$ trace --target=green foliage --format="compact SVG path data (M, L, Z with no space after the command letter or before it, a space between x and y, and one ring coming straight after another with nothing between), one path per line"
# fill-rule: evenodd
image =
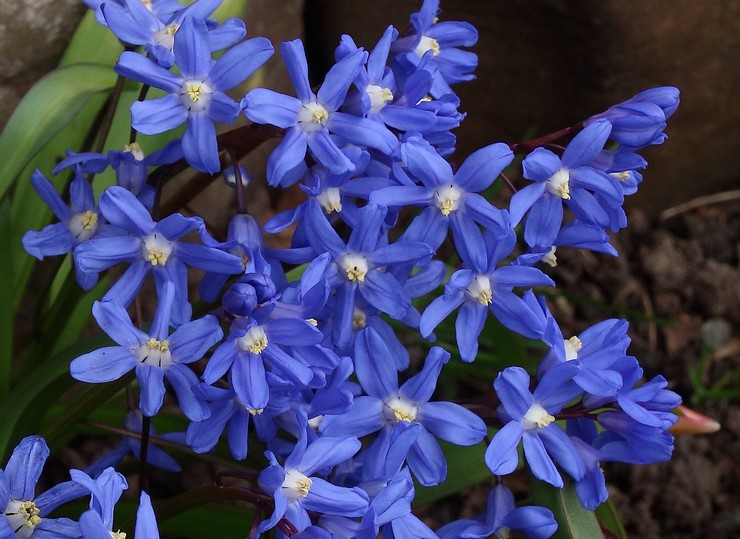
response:
M596 539L604 537L595 514L582 506L576 492L575 485L570 478L566 478L564 488L559 489L541 481L533 479L531 483L534 503L548 508L552 511L558 524L558 529L553 539Z

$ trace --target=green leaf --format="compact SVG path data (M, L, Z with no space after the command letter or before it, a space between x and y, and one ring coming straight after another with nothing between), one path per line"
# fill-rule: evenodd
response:
M95 19L95 10L89 10L83 17L60 61L60 66L81 63L91 63L112 66L117 60L123 48L120 42L109 29L102 26Z
M566 477L564 488L559 489L537 479L532 478L532 491L535 505L546 507L552 511L558 524L558 529L553 539L599 539L604 537L594 512L585 509L580 502L573 481Z
M597 507L595 512L596 516L601 523L618 538L623 539L628 539L628 536L617 511L611 499L609 499Z
M5 307L0 310L0 397L4 396L10 388L10 379L12 367L13 337L13 326L14 322L13 311L10 307L10 301L6 300L13 297L14 276L12 258L8 257L10 263L4 267L4 271L0 272L0 297L5 298ZM7 231L10 226L10 205L9 200L0 202L0 230ZM11 249L10 235L5 232L0 235L0 253L9 253Z
M13 439L16 427L23 427L24 431L22 435L37 431L39 426L31 422L25 426L25 416L27 411L37 406L37 401L42 394L47 393L58 395L58 383L61 379L65 385L72 385L74 381L69 374L69 364L71 360L80 355L96 348L107 341L107 337L101 336L95 336L83 340L61 352L48 358L43 364L30 375L25 377L12 389L4 400L0 401L0 457L7 454L10 444L18 440ZM55 392L49 390L56 387Z
M41 79L26 95L12 115L0 137L0 198L4 197L22 170L44 145L69 123L94 95L112 89L117 75L108 67L89 64L76 64L56 69Z

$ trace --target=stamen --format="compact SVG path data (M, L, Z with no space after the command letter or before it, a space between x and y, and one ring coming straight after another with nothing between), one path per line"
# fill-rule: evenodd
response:
M42 522L42 518L38 516L40 511L33 501L21 501L11 499L5 509L4 513L10 527L15 533L15 537L26 538L33 536L35 527Z
M312 480L304 474L296 469L287 469L282 488L284 494L288 500L293 500L307 496L310 490L312 484Z
M565 352L566 360L573 360L578 359L578 353L582 347L582 341L576 336L574 336L569 339L564 341Z
M173 248L173 243L167 240L160 234L154 233L144 239L142 249L143 257L154 266L160 265L164 266L172 252Z
M569 179L569 170L562 168L546 181L546 187L547 191L565 200L570 200Z
M437 56L440 52L440 46L437 40L426 36L422 36L418 45L415 50L416 54L420 57L424 56L425 53L431 49L433 56Z
M482 305L486 306L492 303L492 292L490 278L488 275L477 275L466 289L466 291L470 297Z
M148 341L137 348L135 353L140 363L161 368L167 368L172 362L172 358L169 346L169 340L160 341L151 336Z
M304 103L298 113L298 124L305 132L309 133L317 131L325 127L327 121L330 115L329 111L317 101L309 101L311 102Z
M543 256L542 261L547 264L551 267L557 267L557 258L555 254L556 252L556 247L551 245L549 252Z
M370 111L376 113L383 109L387 103L393 100L394 98L392 91L388 88L382 87L378 85L371 84L366 87L366 92L370 99L371 106Z
M370 268L368 261L364 256L356 253L348 253L339 258L338 264L345 272L347 279L351 281L364 282L366 276Z
M366 314L361 310L355 307L352 320L352 325L354 329L361 329L366 327Z
M620 181L626 181L630 179L630 175L629 171L621 171L623 172L618 172L610 173L609 175L614 178Z
M73 237L78 242L88 241L92 236L94 236L98 228L98 214L93 211L89 210L82 213L77 214L72 217L67 224L68 229Z
M140 145L136 142L124 145L124 151L132 154L137 161L142 161L145 157Z
M153 41L154 43L163 47L170 51L172 51L174 47L174 37L180 26L177 24L172 24L153 33ZM148 6L147 6L150 10L152 9Z
M335 187L329 187L320 193L316 198L326 213L329 214L333 212L341 212L342 208L341 197L339 188Z
M415 422L417 418L420 409L418 405L399 396L395 395L384 402L385 412L386 419L397 422L401 421L406 422Z
M256 325L249 328L245 335L236 340L237 346L242 350L255 354L260 354L265 350L269 343L268 338L262 326Z
M439 208L441 213L445 216L449 216L454 211L459 208L459 202L464 192L458 187L451 183L450 185L441 187L435 190L435 205Z
M523 417L523 426L525 430L532 430L538 428L543 428L547 426L555 420L555 417L551 415L538 403L533 403Z
M125 532L120 531L120 528L119 530L115 532L111 531L109 532L111 536L112 539L126 539L127 535Z
M212 97L213 89L209 84L202 80L191 80L183 82L179 94L181 102L188 112L195 113L200 113L207 109Z

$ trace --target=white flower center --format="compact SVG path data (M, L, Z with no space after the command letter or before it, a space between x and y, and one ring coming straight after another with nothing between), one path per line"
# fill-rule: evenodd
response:
M547 191L565 200L570 200L569 173L568 169L562 168L546 181L546 187Z
M418 405L397 395L395 395L384 401L384 410L387 420L397 422L401 421L408 422L416 422L420 408Z
M21 538L27 538L32 536L35 528L42 520L39 516L39 510L33 501L20 501L11 499L5 509L4 513L8 523L15 536Z
M339 187L328 187L315 198L322 206L326 213L338 212L342 212L342 206Z
M313 430L317 432L324 418L324 415L319 415L315 417L308 420L308 426Z
M437 40L426 36L422 36L418 45L415 50L416 54L421 58L427 51L432 50L433 56L437 56L440 52L440 46Z
M124 145L124 151L132 154L137 161L142 161L145 157L140 145L136 142Z
M268 338L262 326L256 325L249 328L245 335L237 339L237 346L242 350L255 354L260 354L264 351L268 344Z
M282 485L283 494L290 501L307 496L310 490L312 483L311 479L296 469L292 468L287 470L286 471L286 475Z
M89 240L96 232L98 228L98 214L93 211L89 210L82 213L76 214L68 221L67 226L75 241L82 242Z
M310 101L303 104L298 113L298 125L307 133L315 132L326 126L326 123L330 116L329 111L317 101Z
M551 267L557 267L556 246L551 246L550 250L543 256L542 261L549 265Z
M371 105L371 112L376 113L383 109L388 102L392 101L394 97L390 89L379 86L380 85L369 84L365 90L370 99Z
M111 539L126 539L127 535L126 533L119 530L115 532L111 531L109 533L111 537Z
M567 361L578 359L578 353L582 347L582 341L576 336L574 336L564 341L565 355Z
M173 244L157 232L146 237L143 241L142 253L144 258L154 266L160 265L164 266L172 252L173 248Z
M348 280L352 281L363 282L370 268L367 258L361 254L353 253L348 253L339 258L337 263L344 271Z
M140 346L135 350L135 354L139 362L153 367L166 368L173 363L168 340L160 341L151 336L149 340Z
M556 419L551 415L538 403L534 403L528 410L523 417L522 423L525 430L531 430L548 426L552 422Z
M492 301L492 292L490 278L488 275L477 275L466 289L466 291L471 298L483 305L489 305Z
M202 80L190 80L184 82L179 92L180 100L189 113L200 113L207 109L212 97L213 90L209 84Z
M453 184L440 187L435 190L435 203L436 205L444 216L448 216L454 211L459 208L459 202L463 194L463 190Z
M177 24L172 24L153 33L153 41L154 43L163 47L170 51L172 51L174 47L174 37L180 26ZM151 10L151 4L146 7ZM144 2L146 6L146 2Z

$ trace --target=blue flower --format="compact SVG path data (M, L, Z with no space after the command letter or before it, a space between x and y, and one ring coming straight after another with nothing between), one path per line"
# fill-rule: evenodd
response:
M95 238L104 238L120 233L119 229L107 223L100 215L95 203L92 187L79 170L75 169L75 176L70 185L70 207L64 203L54 187L38 170L33 172L31 180L34 188L42 199L52 210L60 222L48 225L40 231L28 231L23 236L22 241L25 251L42 261L45 256L54 256L68 253L80 244ZM80 269L79 264L75 262L75 271L78 284L85 289L91 288L97 281L97 275L91 275Z
M453 310L460 307L455 326L457 342L461 358L467 362L474 361L478 348L478 338L482 330L489 310L506 327L529 338L540 338L544 329L541 312L532 311L524 300L513 292L513 288L523 286L554 285L553 281L537 268L512 265L496 267L515 248L516 234L511 229L508 236L497 240L491 233L485 232L485 248L476 247L475 251L482 251L485 257L482 263L478 262L481 257L476 254L472 268L463 268L455 272L445 286L445 294L434 299L421 316L420 329L422 336L429 336L433 331Z
M0 537L6 538L73 539L80 537L79 525L67 518L47 518L48 514L58 507L85 494L85 490L70 482L62 483L39 495L35 496L35 488L41 474L42 468L49 454L49 449L45 441L39 436L30 436L23 439L14 450L4 470L0 471Z
M501 372L493 384L501 403L498 416L506 423L496 434L485 452L485 461L492 473L499 475L511 474L517 467L519 459L517 449L519 442L523 442L524 454L534 476L560 489L564 483L554 463L553 459L575 480L581 479L587 471L582 458L571 440L555 421L554 415L566 404L580 394L580 389L571 380L579 370L577 366L569 362L551 369L543 377L532 394L529 389L530 378L526 371L519 367L510 367Z
M516 508L513 495L509 489L499 483L489 494L485 514L473 519L461 519L442 526L437 532L440 539L483 539L494 536L508 536L508 529L520 530L529 537L535 539L545 539L553 535L558 527L553 514L548 508L533 506Z
M175 36L187 16L204 20L218 8L223 0L197 0L185 8L163 17L145 6L141 0L125 0L125 8L114 3L106 2L100 8L109 29L123 42L132 45L144 45L150 56L156 59L159 65L168 68L175 64L175 56L173 52ZM212 28L208 25L208 45L211 53L227 47L243 38L246 33L245 25L240 19L230 18L218 27Z
M93 307L93 314L100 326L119 346L107 347L82 355L71 362L70 369L71 375L78 380L93 383L110 382L135 369L141 390L140 407L145 416L155 416L161 407L165 393L164 378L168 380L174 389L184 414L193 421L201 420L208 416L208 408L192 391L199 380L187 365L202 358L206 351L224 336L216 318L210 315L185 323L169 335L170 315L175 294L174 286L168 283L159 304L149 333L145 333L133 325L125 309L119 304L112 302L96 302Z
M404 235L406 239L426 242L435 250L442 244L451 225L455 245L462 259L470 262L475 255L483 255L483 241L477 225L482 225L497 236L507 235L510 228L509 219L506 211L495 208L479 193L488 188L513 159L513 154L506 144L492 144L475 152L463 162L458 171L454 174L449 163L434 150L429 143L418 136L409 136L401 146L401 154L408 173L422 181L423 185L404 185L382 188L370 194L370 202L390 207L399 207L409 205L421 205L427 207L409 226ZM480 256L478 262L484 262Z
M436 98L452 93L451 84L474 79L473 71L477 66L477 55L468 51L460 50L460 46L471 47L477 42L478 32L473 26L465 22L452 21L436 22L439 9L439 0L424 0L420 11L411 15L411 21L415 32L406 37L396 40L392 48L399 56L395 59L407 65L406 70L410 71L427 58L436 69L433 73L434 83L430 93Z
M85 473L78 470L70 470L73 481L88 490L91 494L90 509L82 514L80 518L80 527L83 539L123 539L128 535L120 530L112 531L114 506L120 498L123 491L127 489L128 485L123 475L111 468L106 468L97 479L93 479ZM145 539L159 539L159 533L150 498L146 492L142 492L137 513L135 532L134 538Z
M112 300L126 306L130 304L142 286L147 274L153 273L159 296L162 296L164 285L169 282L175 285L175 301L172 316L173 325L178 325L190 319L191 311L187 291L187 264L206 271L236 274L242 272L242 260L238 257L211 247L176 241L188 233L203 227L202 219L173 214L155 223L142 203L130 191L118 186L111 186L100 196L100 211L110 223L131 234L90 240L75 249L75 262L84 273L96 274L120 262L130 263L129 267L103 297L103 301Z
M333 467L346 461L358 452L361 446L360 442L354 437L319 437L308 446L305 433L299 439L294 449L286 459L283 467L269 450L265 454L271 465L260 473L259 482L261 489L274 498L275 508L270 518L262 521L257 529L261 533L274 527L281 518L285 517L300 531L310 526L311 521L307 511L350 517L364 516L369 506L369 500L367 494L359 488L339 487L317 475L329 470Z
M346 414L326 417L320 426L321 433L328 435L350 434L357 436L363 436L382 429L382 433L373 445L382 444L400 424L418 424L421 428L414 443L408 447L408 463L411 470L422 485L429 486L444 481L447 470L447 464L435 436L456 445L472 445L482 440L486 433L485 424L477 415L459 405L449 402L429 402L443 366L449 360L450 354L439 347L432 347L422 370L399 387L395 365L392 359L385 359L391 354L378 335L372 329L355 342L355 372L367 396L355 397L351 408ZM401 460L407 455L394 455Z
M176 34L174 48L175 55L180 72L179 77L136 52L126 51L120 57L115 69L118 74L166 91L167 95L153 100L135 101L131 107L132 125L136 130L149 135L160 133L174 128L187 121L187 126L182 141L183 153L189 164L199 170L213 174L220 170L215 127L213 122L231 123L238 117L239 105L224 93L239 84L261 66L273 53L272 44L265 38L250 39L232 48L215 62L211 60L206 23L187 16Z
M513 224L518 224L529 210L529 214L525 227L524 238L529 246L550 246L558 235L563 219L563 202L567 205L581 222L598 225L606 229L613 221L612 214L621 211L623 192L616 179L589 165L599 155L612 129L610 122L606 120L599 120L586 127L568 144L561 159L549 150L537 148L525 158L522 165L524 177L535 182L514 194L510 202L510 211ZM605 208L599 203L596 194L609 204Z
M330 135L334 134L353 144L377 150L386 155L392 154L398 143L396 138L382 123L338 111L345 99L348 90L365 59L364 51L358 50L344 57L331 68L318 92L314 93L308 79L308 70L303 43L299 40L281 43L281 52L298 97L292 97L261 88L250 91L241 102L247 118L257 123L270 124L287 129L284 138L270 156L267 163L267 178L270 186L288 185L298 179L305 169L304 159L308 147L316 160L335 175L355 170L355 166L339 147Z

